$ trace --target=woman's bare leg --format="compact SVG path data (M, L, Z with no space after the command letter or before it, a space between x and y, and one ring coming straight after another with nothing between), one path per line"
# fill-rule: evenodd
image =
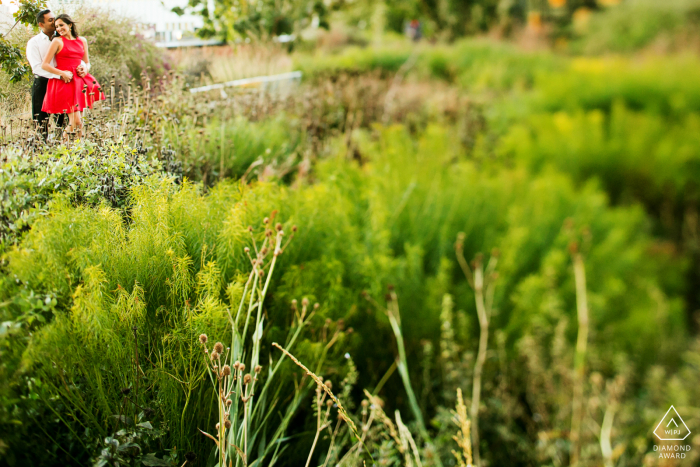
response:
M67 115L69 120L68 125L64 128L63 135L63 139L65 140L67 139L69 134L73 131L75 127L74 124L74 113L63 114Z
M75 118L75 124L74 128L75 128L79 131L79 135L82 139L84 136L83 124L81 116L81 112L74 112Z

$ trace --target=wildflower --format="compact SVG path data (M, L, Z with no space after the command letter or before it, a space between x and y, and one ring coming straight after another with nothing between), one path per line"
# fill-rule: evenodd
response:
M199 339L200 343L205 344L206 344L208 340L208 336L205 334L200 334Z
M222 367L222 372L223 376L229 376L231 373L231 369L229 365L224 365L223 369Z
M252 381L252 376L250 374L246 374L243 379L243 384L247 385L248 384Z
M224 349L223 345L221 342L217 342L214 346L214 351L218 353L218 354L222 354Z

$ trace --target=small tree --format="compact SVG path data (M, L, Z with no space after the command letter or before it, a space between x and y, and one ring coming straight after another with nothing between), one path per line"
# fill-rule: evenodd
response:
M21 49L8 41L7 37L14 27L19 23L34 27L37 15L41 10L46 9L46 2L42 0L21 0L19 9L14 14L15 23L5 35L0 34L0 66L10 77L10 81L15 84L31 73L31 68L24 56Z

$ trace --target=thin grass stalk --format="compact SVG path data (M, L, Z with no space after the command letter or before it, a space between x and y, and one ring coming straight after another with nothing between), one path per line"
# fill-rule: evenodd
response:
M401 327L400 317L398 305L398 299L394 291L390 291L390 295L391 299L388 304L387 311L388 316L397 344L399 356L397 367L409 399L409 403L414 416L418 423L421 434L425 439L429 439L422 414L419 407L415 394L412 388L408 371L408 365Z
M574 386L570 440L572 444L571 466L577 466L579 462L580 448L580 436L583 412L584 382L589 322L586 286L585 266L581 252L573 251L573 264L575 281L578 324L578 331L574 367Z
M493 305L493 299L495 292L496 269L498 254L497 250L493 251L485 271L484 271L482 255L478 255L474 262L474 269L470 268L464 256L463 245L465 234L460 232L455 243L456 254L458 262L475 294L475 301L480 328L479 346L475 365L472 388L472 398L470 410L471 422L472 450L474 465L481 466L479 443L478 412L479 410L482 382L483 367L486 359L488 348L489 324Z

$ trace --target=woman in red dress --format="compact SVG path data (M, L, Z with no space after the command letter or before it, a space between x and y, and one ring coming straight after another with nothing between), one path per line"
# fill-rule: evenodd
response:
M87 64L89 63L88 45L85 37L79 37L75 22L66 14L60 14L54 21L56 31L60 36L52 40L50 47L42 63L42 68L47 71L59 75L61 79L50 79L41 111L53 114L67 114L69 118L69 125L67 131L79 130L80 136L84 136L83 127L80 113L86 107L92 108L94 101L106 99L98 83L89 73L80 78L75 69L81 64L81 60ZM49 65L55 55L56 61L56 67Z

